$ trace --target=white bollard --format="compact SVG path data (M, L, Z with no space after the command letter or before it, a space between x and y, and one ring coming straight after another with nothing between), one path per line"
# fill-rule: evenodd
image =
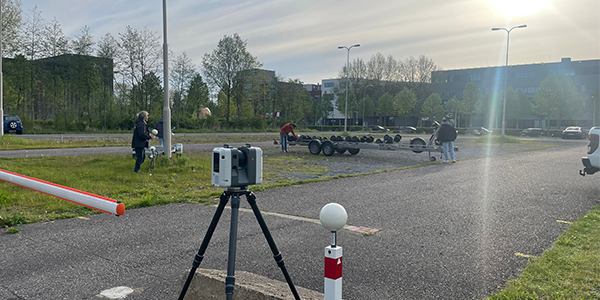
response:
M342 300L342 270L343 262L342 247L337 246L337 231L343 228L347 221L347 214L343 206L336 203L329 203L323 207L320 213L320 219L322 226L331 232L332 236L331 245L325 248L324 293L324 300Z

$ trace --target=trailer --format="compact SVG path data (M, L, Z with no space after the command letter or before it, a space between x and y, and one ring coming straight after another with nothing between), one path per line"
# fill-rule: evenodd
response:
M344 139L340 137L323 138L313 137L307 137L301 136L301 138L295 141L289 141L289 145L307 146L311 154L318 155L322 152L326 156L332 156L335 152L342 154L347 151L352 155L357 155L361 149L386 150L391 151L400 150L411 151L415 153L427 152L430 161L436 161L436 157L431 152L440 152L440 157L443 152L443 148L441 144L435 140L435 131L428 141L420 137L413 138L408 142L404 142L399 134L394 137L387 135L382 139L373 140L375 138L363 136L363 138L353 137L347 137ZM453 150L458 151L458 147L455 146Z

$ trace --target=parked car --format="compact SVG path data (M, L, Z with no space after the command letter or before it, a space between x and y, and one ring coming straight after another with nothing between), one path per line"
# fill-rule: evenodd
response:
M583 131L581 127L572 126L568 126L565 130L562 131L562 139L570 138L574 138L585 139L587 135L584 130Z
M12 131L16 132L18 134L22 134L23 132L23 127L22 123L20 119L17 115L4 115L4 133L8 133Z
M402 132L409 133L416 133L417 131L418 130L414 127L410 126L404 126L400 127L400 129Z
M492 133L493 132L484 127L471 127L467 129L466 133L480 136L481 135L488 135Z
M522 134L531 137L538 137L542 135L544 135L543 130L544 129L538 128L528 128L524 130L523 129Z
M390 131L390 130L384 127L377 125L368 126L370 127L368 128L372 131L381 131L386 132Z

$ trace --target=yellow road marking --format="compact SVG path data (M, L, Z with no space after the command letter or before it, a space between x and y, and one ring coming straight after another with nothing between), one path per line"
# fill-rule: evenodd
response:
M90 218L79 216L80 217L76 217L83 220L90 220Z
M525 254L517 252L517 253L514 254L517 256L528 258L537 258L537 256Z
M556 220L556 222L561 223L569 224L573 224L573 222L566 221L562 220Z

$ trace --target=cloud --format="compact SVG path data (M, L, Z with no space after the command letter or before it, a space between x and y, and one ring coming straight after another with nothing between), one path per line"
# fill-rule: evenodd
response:
M248 50L269 68L288 78L298 78L305 82L319 82L323 78L335 77L346 59L346 52L337 50L337 46L360 43L361 47L351 51L351 59L360 58L367 60L376 52L402 60L410 56L426 55L445 68L466 68L504 64L500 59L505 53L507 35L503 32L491 32L491 27L508 27L525 23L529 26L511 34L510 62L517 64L556 61L563 55L576 59L597 59L600 52L600 0L581 0L576 2L554 1L552 8L544 7L528 15L507 17L486 0L436 0L424 1L414 0L374 1L352 0L307 0L301 1L281 0L227 1L191 0L168 0L169 39L170 49L177 55L187 52L196 65L200 65L203 54L212 52L222 36L237 33L248 42ZM129 25L138 29L146 27L162 36L162 1L134 0L28 0L22 4L25 12L37 4L47 22L56 16L66 35L75 36L84 25L88 25L97 40L109 31L115 37Z

